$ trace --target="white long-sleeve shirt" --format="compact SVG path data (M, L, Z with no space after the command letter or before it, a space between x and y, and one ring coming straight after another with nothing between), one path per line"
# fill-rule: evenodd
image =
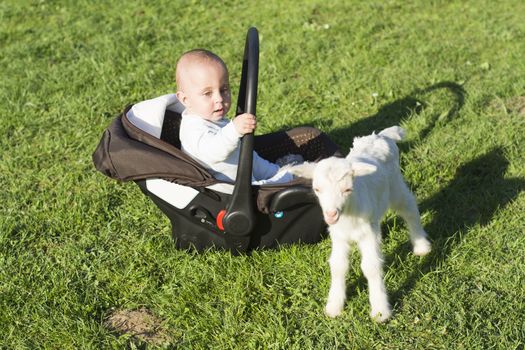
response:
M190 155L208 169L213 176L218 180L235 182L236 177L240 151L240 139L242 135L236 131L234 123L224 118L216 122L212 122L196 115L188 114L185 110L182 114L179 136L182 150ZM252 182L269 179L278 173L279 166L262 158L254 151L253 154L253 161ZM291 178L285 180L290 182Z

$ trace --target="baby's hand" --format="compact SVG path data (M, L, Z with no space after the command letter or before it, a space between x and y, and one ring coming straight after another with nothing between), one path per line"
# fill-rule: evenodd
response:
M252 133L255 130L256 126L256 117L253 115L248 113L244 113L239 115L234 118L233 122L237 132L243 135L248 133Z

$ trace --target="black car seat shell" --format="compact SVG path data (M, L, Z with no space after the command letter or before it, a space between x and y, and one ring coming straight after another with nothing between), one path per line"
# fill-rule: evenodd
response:
M120 181L134 181L170 220L176 246L181 249L195 249L200 252L211 248L226 249L235 254L248 252L254 249L275 248L284 244L319 242L324 237L326 229L320 208L314 195L309 181L299 178L289 183L255 186L251 184L252 153L254 149L264 158L274 161L281 151L300 154L308 161L315 161L325 157L342 155L336 145L324 134L315 128L305 127L258 136L246 135L242 138L237 180L233 183L217 181L203 166L180 149L179 130L181 115L184 108L174 95L165 95L153 100L143 101L126 107L104 132L93 156L93 161L97 169L107 176ZM255 28L251 28L247 35L237 114L246 112L255 114L258 61L258 36Z

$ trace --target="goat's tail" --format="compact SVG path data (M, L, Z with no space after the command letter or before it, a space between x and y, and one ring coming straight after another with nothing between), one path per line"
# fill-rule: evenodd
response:
M378 133L380 134L379 135L390 139L396 141L400 141L404 138L405 134L405 133L404 129L398 126L393 126L388 128L387 128Z

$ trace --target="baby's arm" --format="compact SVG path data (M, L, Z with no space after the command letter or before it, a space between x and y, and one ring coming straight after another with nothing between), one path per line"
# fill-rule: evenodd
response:
M255 117L250 114L242 114L217 131L210 127L206 122L199 118L183 118L181 123L180 132L180 137L182 149L194 157L208 164L225 161L239 146L239 139L246 133L251 132L255 129L256 123Z
M251 114L245 113L237 116L231 121L231 123L222 128L217 134L213 135L208 133L201 138L198 143L200 152L203 157L208 159L209 162L225 161L239 146L239 140L242 136L255 130L256 126L256 117Z
M256 180L268 179L275 175L279 169L279 166L266 160L262 158L255 152L252 153L254 154L253 161L253 175ZM238 132L243 135L254 131L256 127L256 117L251 114L245 113L237 116L233 121L237 131Z

